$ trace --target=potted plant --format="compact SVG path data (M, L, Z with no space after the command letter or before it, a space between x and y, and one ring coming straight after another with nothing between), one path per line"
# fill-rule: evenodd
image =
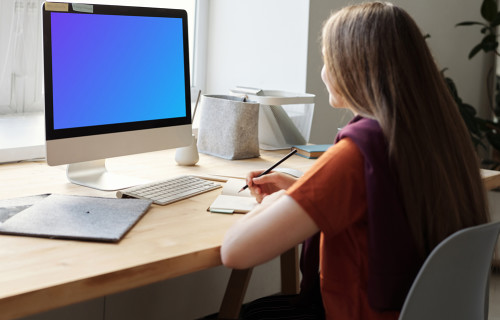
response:
M443 75L448 86L458 106L462 116L469 130L471 137L476 149L482 148L487 151L490 145L492 157L482 158L483 166L493 169L500 169L500 124L498 120L500 117L500 77L496 75L496 71L493 66L488 73L486 81L487 88L494 88L494 93L487 95L491 98L489 105L492 115L491 119L483 119L477 116L476 110L468 104L464 103L459 96L454 83L452 79ZM473 47L469 53L468 58L471 59L482 50L485 53L493 52L496 56L500 56L498 49L499 44L496 30L498 25L500 25L500 13L497 5L496 0L483 0L480 10L483 21L465 21L457 24L456 26L479 26L482 37L481 41Z

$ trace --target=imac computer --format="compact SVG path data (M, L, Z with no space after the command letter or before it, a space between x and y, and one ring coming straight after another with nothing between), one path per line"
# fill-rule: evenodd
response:
M52 165L68 164L67 173L69 180L74 183L102 190L117 190L144 182L130 177L122 177L106 170L105 162L107 158L174 148L189 145L192 140L187 14L184 10L108 5L45 2L42 8L43 16L46 146L47 164Z

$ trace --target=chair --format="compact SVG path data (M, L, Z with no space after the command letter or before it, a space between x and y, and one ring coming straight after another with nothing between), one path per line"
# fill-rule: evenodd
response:
M400 315L399 320L435 320L451 319L456 320L465 319L470 320L487 319L488 313L489 284L490 270L493 253L500 230L500 222L494 222L468 228L456 232L441 242L430 254L417 275L407 296Z

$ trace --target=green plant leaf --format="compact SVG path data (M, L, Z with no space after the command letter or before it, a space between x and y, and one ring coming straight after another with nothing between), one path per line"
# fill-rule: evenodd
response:
M465 112L472 117L476 117L475 116L477 112L471 105L464 103L463 102L460 106L464 112Z
M456 86L451 78L445 77L444 78L446 85L447 83L448 88L454 99L458 98L458 94L457 91ZM444 71L447 69L445 69L441 72L443 75L444 77Z
M497 14L497 4L495 0L483 0L483 2L481 6L481 14L483 18L489 22L492 22L495 18Z
M486 52L495 51L497 48L499 44L494 34L487 34L482 40L482 41L471 50L468 57L470 59L475 56L478 52L482 50Z
M498 169L500 166L500 162L490 159L483 159L481 162L481 167L487 169L494 170L498 170Z
M493 28L497 26L500 25L500 12L497 12L495 19L492 22L491 20L490 27Z
M488 121L480 118L477 118L477 121L476 121L481 131L486 131L484 132L490 131L490 128L488 126Z
M482 44L482 48L485 52L494 51L498 46L498 42L495 35L494 34L490 34L486 36L485 36L482 41L481 44Z
M462 100L459 96L454 82L451 78L444 76L446 69L442 69L441 73L450 92L458 108L462 118L467 128L468 128L469 134L476 149L480 145L485 148L486 148L482 142L482 132L476 117L476 110L470 105L462 102Z
M466 26L475 25L479 25L483 26L488 27L488 25L484 23L471 21L464 21L466 22L462 22L455 25L456 27L459 26Z
M500 150L500 133L488 132L486 136L488 141L495 149Z
M473 142L474 145L477 151L478 147L479 146L480 146L485 150L487 150L487 147L485 143L484 143L482 138L479 138L473 137L471 135Z
M474 47L470 52L468 58L469 59L473 58L479 51L481 51L483 47L482 43L480 43Z
M495 96L494 110L494 114L498 117L500 117L500 77L497 73L496 77Z

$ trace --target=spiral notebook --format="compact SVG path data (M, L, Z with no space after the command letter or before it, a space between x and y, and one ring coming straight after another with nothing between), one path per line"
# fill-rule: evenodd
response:
M19 212L11 210L11 216L0 224L0 234L18 235L51 238L84 240L108 242L117 242L129 231L146 212L153 201L141 199L122 199L84 196L51 194L35 201L32 205L26 205L27 209L18 205L17 208L25 209Z

